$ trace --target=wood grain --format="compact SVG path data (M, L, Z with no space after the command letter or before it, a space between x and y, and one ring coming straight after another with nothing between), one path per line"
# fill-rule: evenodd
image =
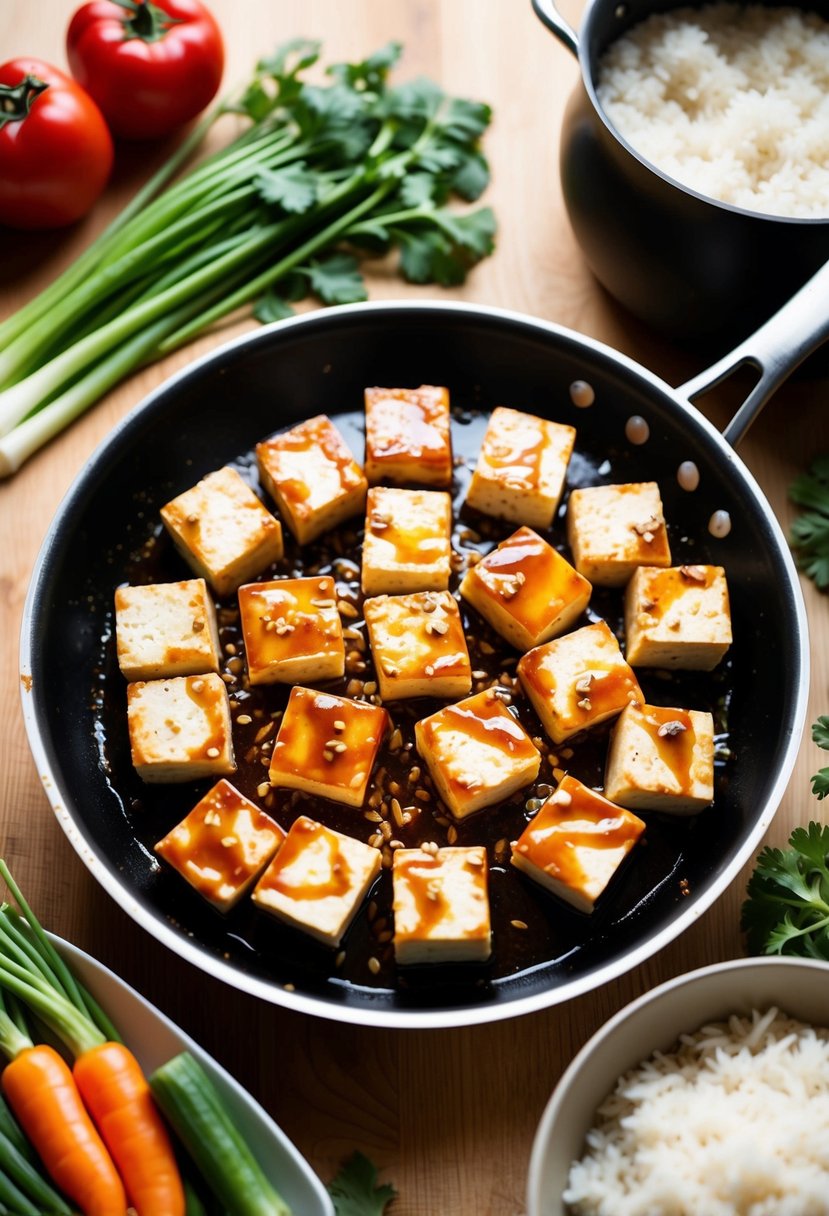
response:
M0 490L0 846L44 922L114 968L204 1044L264 1102L326 1179L355 1146L370 1154L400 1189L395 1216L476 1213L480 1216L516 1216L524 1210L525 1173L535 1125L558 1075L583 1041L625 1001L682 970L742 953L737 919L747 877L743 873L692 930L638 970L564 1007L496 1026L446 1032L383 1032L299 1017L238 994L173 957L117 909L81 865L52 816L27 748L20 711L17 642L26 587L42 537L62 496L96 445L124 414L173 371L249 324L243 321L212 334L123 384ZM399 0L394 5L365 0L210 0L228 40L227 82L243 79L255 57L282 40L300 34L323 37L329 58L358 57L392 37L403 41L407 50L400 76L429 73L453 91L493 102L496 118L486 144L495 175L488 197L500 220L499 252L451 295L537 314L606 341L677 384L699 368L699 359L655 337L615 306L587 271L566 221L557 178L557 134L562 110L577 74L575 65L536 22L527 0ZM52 278L99 231L162 156L163 149L122 148L115 178L94 214L68 233L23 237L0 229L0 316L6 316ZM785 487L811 457L829 446L825 382L801 380L778 392L741 451L785 526L791 517ZM0 42L6 56L29 53L63 65L62 39L72 0L5 0L0 7ZM821 759L808 739L769 838L776 842L818 810L807 781ZM810 716L829 710L829 627L825 600L806 584L814 669ZM414 289L379 271L370 278L372 298L430 297L434 289ZM740 395L733 387L704 405L721 424Z

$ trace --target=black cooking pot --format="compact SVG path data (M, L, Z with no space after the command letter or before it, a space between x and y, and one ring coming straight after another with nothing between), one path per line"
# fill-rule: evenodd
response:
M596 93L599 59L612 42L649 15L679 7L683 0L589 0L578 36L557 11L554 0L532 0L537 16L579 60L582 78L568 102L561 134L560 169L564 197L572 227L591 269L606 289L640 319L689 346L721 352L749 333L787 299L829 258L829 220L775 217L752 212L703 196L650 165L616 130L603 111ZM818 0L808 8L829 17L827 0Z
M121 907L177 954L237 987L293 1009L365 1024L432 1027L483 1022L544 1008L608 982L656 951L699 917L752 857L780 801L796 756L806 710L808 658L805 612L794 565L781 529L753 478L731 448L778 382L829 333L829 265L775 319L720 363L677 390L604 345L539 320L482 306L438 303L352 305L302 316L245 336L187 367L156 391L112 432L78 477L56 515L33 574L22 625L21 664L24 715L37 767L57 816L81 858ZM112 589L129 578L132 560L158 528L158 508L201 476L252 447L262 436L323 410L335 418L358 456L362 449L362 389L371 383L448 384L453 394L458 490L478 452L486 411L503 403L576 424L579 436L569 484L659 478L665 509L683 552L727 568L736 638L727 665L733 696L727 718L732 756L718 782L716 807L691 822L650 821L647 844L607 902L590 917L544 903L545 892L524 893L544 945L544 962L493 976L450 968L400 987L345 981L326 950L296 939L246 902L225 918L156 861L151 845L182 815L182 787L142 787L132 770L124 737L124 689L114 656ZM746 360L760 368L758 385L723 436L689 402ZM596 391L593 408L576 410L567 389L577 379L587 379ZM626 441L626 423L633 413L645 417L651 433L643 447ZM677 466L691 459L702 475L695 492L679 488ZM728 511L733 525L726 537L712 537L708 522L716 510ZM358 951L368 932L362 915L351 929L349 952ZM170 552L166 579L181 577Z

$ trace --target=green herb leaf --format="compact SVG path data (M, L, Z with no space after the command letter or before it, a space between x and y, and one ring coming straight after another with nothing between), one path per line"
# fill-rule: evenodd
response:
M266 202L279 205L286 212L301 214L309 210L318 200L318 176L308 169L304 160L277 170L263 170L256 179L255 185L260 195Z
M397 1193L390 1184L377 1185L378 1170L363 1153L356 1152L346 1162L329 1185L328 1189L333 1201L337 1216L384 1216L388 1204L395 1198Z
M812 726L811 730L812 740L822 749L829 750L829 716L821 715Z
M485 103L455 98L450 100L439 118L441 128L452 139L462 143L474 141L481 137L489 124L492 116L491 108Z
M356 63L339 63L331 65L327 70L328 74L350 88L358 90L365 89L376 92L382 89L389 71L397 62L402 52L402 43L391 41L363 61Z
M357 302L367 299L367 291L355 257L343 253L335 253L325 260L312 264L309 272L310 284L313 291L326 304L343 304Z
M488 186L490 179L489 167L485 158L478 150L468 153L457 167L451 178L451 188L461 197L471 202L476 201Z
M811 777L811 784L812 792L817 799L821 800L829 794L829 768L824 767Z
M301 72L306 70L318 61L322 46L321 41L299 37L290 40L279 46L272 55L259 61L257 71L278 81L287 78L294 78Z
M829 826L811 822L807 828L796 828L790 836L788 849L765 848L758 857L755 869L750 879L741 915L741 924L747 935L749 951L756 954L794 954L829 959L829 869L826 864L829 853Z
M401 183L400 192L400 201L407 207L416 208L433 201L434 191L437 183L433 176L424 172L408 174Z
M456 214L445 210L440 212L440 224L459 248L467 250L477 258L482 258L493 252L496 227L495 217L491 208L485 207L477 211L464 214Z
M808 510L795 521L791 528L790 542L795 552L799 565L821 590L829 589L829 455L823 455L813 461L808 472L797 477L790 487L789 494L792 501Z
M271 289L253 305L253 314L255 319L264 324L282 320L294 315L294 310L284 297Z

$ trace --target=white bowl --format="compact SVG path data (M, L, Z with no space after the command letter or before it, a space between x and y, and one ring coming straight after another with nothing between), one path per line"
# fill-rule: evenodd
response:
M181 1051L189 1051L203 1067L216 1087L224 1108L247 1143L267 1177L297 1216L335 1216L333 1204L323 1184L285 1134L243 1087L206 1052L169 1019L110 970L73 945L50 934L57 948L80 981L86 986L108 1015L147 1075Z
M720 1020L733 1013L746 1015L752 1010L777 1006L793 1017L820 1026L829 1025L829 966L823 963L789 958L737 959L684 974L634 1000L600 1028L581 1050L560 1079L538 1126L530 1161L528 1187L528 1216L566 1216L562 1196L572 1162L582 1154L585 1138L600 1103L611 1092L618 1077L658 1050L668 1050L682 1032L692 1033L708 1022Z

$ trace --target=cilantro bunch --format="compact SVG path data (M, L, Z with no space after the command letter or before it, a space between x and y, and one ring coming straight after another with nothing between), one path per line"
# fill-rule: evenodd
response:
M360 1152L355 1152L345 1163L329 1185L328 1189L333 1201L337 1216L384 1216L387 1206L396 1196L396 1190L389 1184L377 1185L378 1171L371 1161Z
M821 591L829 588L829 454L815 459L808 472L797 477L790 487L789 496L793 502L806 509L795 521L791 528L790 541L796 555L798 564Z
M742 909L741 926L746 933L749 951L754 954L787 954L829 960L829 826L810 821L807 828L797 827L791 834L787 849L765 848L759 856L747 890L747 898ZM821 716L812 727L812 740L825 750L829 749L829 716ZM822 768L812 779L812 791L820 801L829 793L829 768Z
M495 220L489 208L461 211L449 207L450 198L474 202L489 183L489 169L479 144L492 116L487 104L453 97L425 78L392 87L387 79L402 50L392 42L361 62L330 65L325 83L309 83L305 75L320 60L320 43L296 39L259 63L244 90L220 104L107 229L56 282L0 326L0 476L12 473L26 458L131 371L176 349L230 313L249 308L263 322L288 316L296 302L310 295L329 305L366 299L359 259L397 253L399 273L413 283L461 284L470 268L494 249ZM232 142L173 180L217 120L236 114L243 128Z

